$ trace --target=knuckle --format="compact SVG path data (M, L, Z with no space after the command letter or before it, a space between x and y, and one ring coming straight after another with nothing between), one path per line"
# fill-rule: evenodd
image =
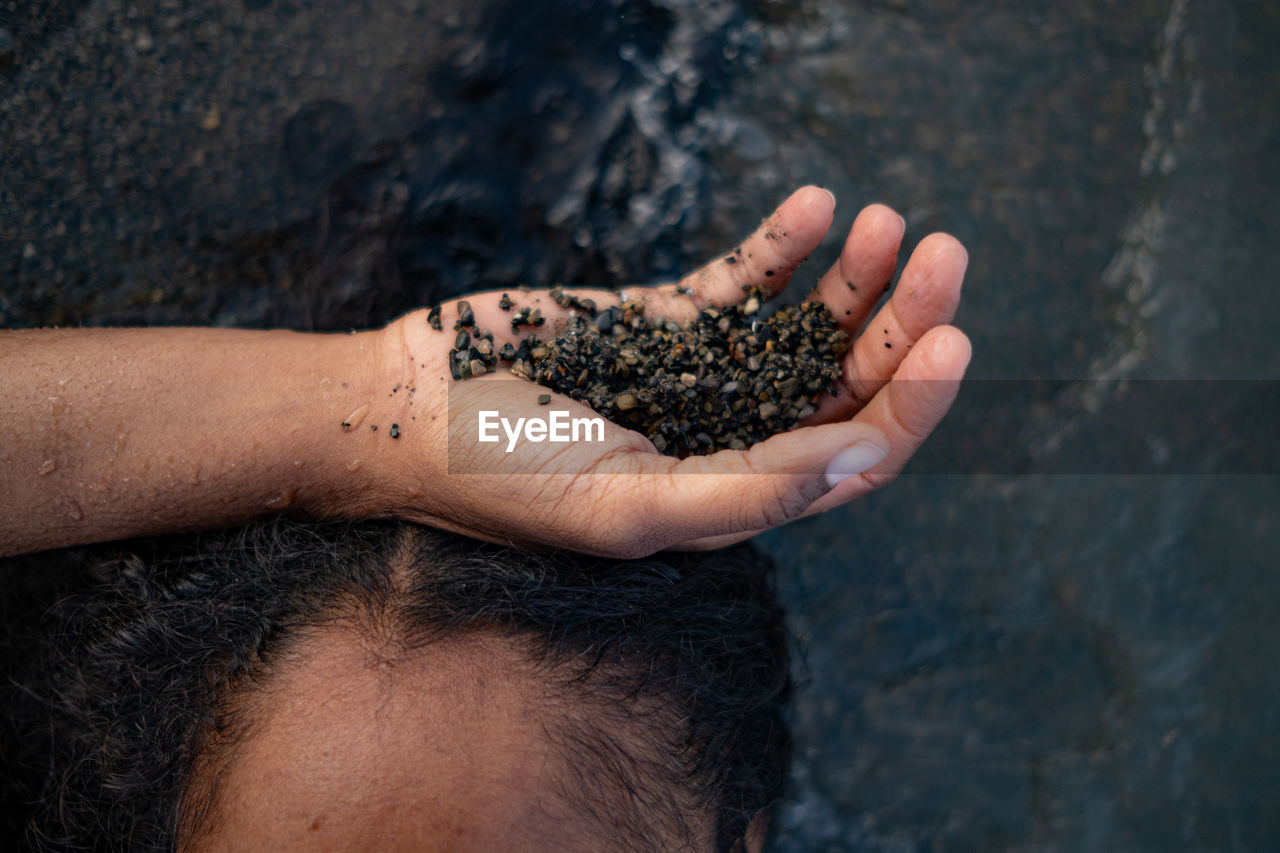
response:
M933 427L927 424L923 425L916 423L916 418L903 416L896 406L891 405L886 408L886 416L890 423L901 435L905 435L914 446L921 445L931 432Z
M750 516L743 519L743 529L770 528L784 524L800 516L812 502L812 497L804 490L799 490L793 487L788 478L770 478L771 482L755 506Z
M860 475L860 478L866 486L868 491L874 491L882 488L894 482L899 476L900 470L896 469L890 472L865 472Z
M856 411L865 408L869 401L869 396L863 393L860 388L861 378L851 371L844 371L841 375L838 386L842 390L849 396Z

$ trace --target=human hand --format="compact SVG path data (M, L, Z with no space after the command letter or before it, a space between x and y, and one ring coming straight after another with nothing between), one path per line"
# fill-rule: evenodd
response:
M405 315L382 332L388 403L379 403L383 423L395 418L399 439L383 443L376 459L377 511L508 544L563 547L611 557L637 556L668 548L698 549L723 546L800 517L838 506L891 482L949 409L970 357L969 343L960 331L947 325L957 306L967 255L956 239L938 233L924 239L913 254L892 297L856 339L893 274L905 223L887 207L874 205L863 210L852 227L838 262L821 278L811 297L823 300L852 339L837 394L822 397L817 413L798 429L776 435L744 451L726 451L679 460L659 454L645 437L607 422L602 442L568 444L524 443L508 454L504 441L484 445L475 440L479 411L496 411L508 419L546 417L550 409L535 402L544 389L502 373L451 384L447 367L460 303L443 306L441 331L433 329L424 310ZM832 225L835 199L826 191L810 186L797 191L736 250L719 257L675 284L615 291L574 288L572 292L603 307L627 298L644 300L647 314L687 322L703 307L740 302L752 286L772 295L780 292ZM495 346L518 341L530 331L513 332L497 291L466 297L477 328L493 331ZM516 304L538 307L546 318L543 337L567 314L545 291L508 291ZM596 416L583 404L555 394L553 407L576 419Z

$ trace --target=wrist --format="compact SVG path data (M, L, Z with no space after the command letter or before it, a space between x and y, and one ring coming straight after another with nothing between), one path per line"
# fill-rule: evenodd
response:
M444 449L447 397L447 348L440 333L429 333L424 310L403 316L384 328L342 337L329 358L360 365L358 371L342 371L361 378L347 383L338 397L321 413L311 457L317 461L307 488L312 498L303 508L309 514L324 518L421 517L439 497L446 468Z

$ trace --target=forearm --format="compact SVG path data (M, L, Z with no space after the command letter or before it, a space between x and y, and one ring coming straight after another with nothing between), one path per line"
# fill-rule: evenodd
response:
M0 555L87 542L226 525L286 509L326 515L366 489L382 443L370 427L388 407L382 379L397 368L381 334L327 335L215 328L44 330L0 333ZM342 422L368 405L359 427L343 430Z

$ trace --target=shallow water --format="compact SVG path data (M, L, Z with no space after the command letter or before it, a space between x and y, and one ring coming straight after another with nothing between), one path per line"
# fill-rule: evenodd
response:
M108 1L0 5L0 64L0 323L191 323L333 329L382 323L405 309L480 286L561 281L611 284L671 276L735 241L796 184L818 181L836 191L840 228L868 201L887 201L907 217L909 244L935 229L957 234L972 253L961 325L975 341L971 377L1019 383L975 385L908 475L853 507L760 538L777 560L807 680L794 706L798 747L793 790L779 817L773 850L1271 850L1280 844L1280 682L1276 681L1280 469L1256 461L1272 442L1280 361L1280 257L1268 237L1280 232L1277 5L1251 2L909 2L356 2L259 0L127 10ZM1189 454L1169 451L1189 413L1220 425ZM813 275L835 257L838 234L812 259ZM1133 387L1152 389L1135 412Z

